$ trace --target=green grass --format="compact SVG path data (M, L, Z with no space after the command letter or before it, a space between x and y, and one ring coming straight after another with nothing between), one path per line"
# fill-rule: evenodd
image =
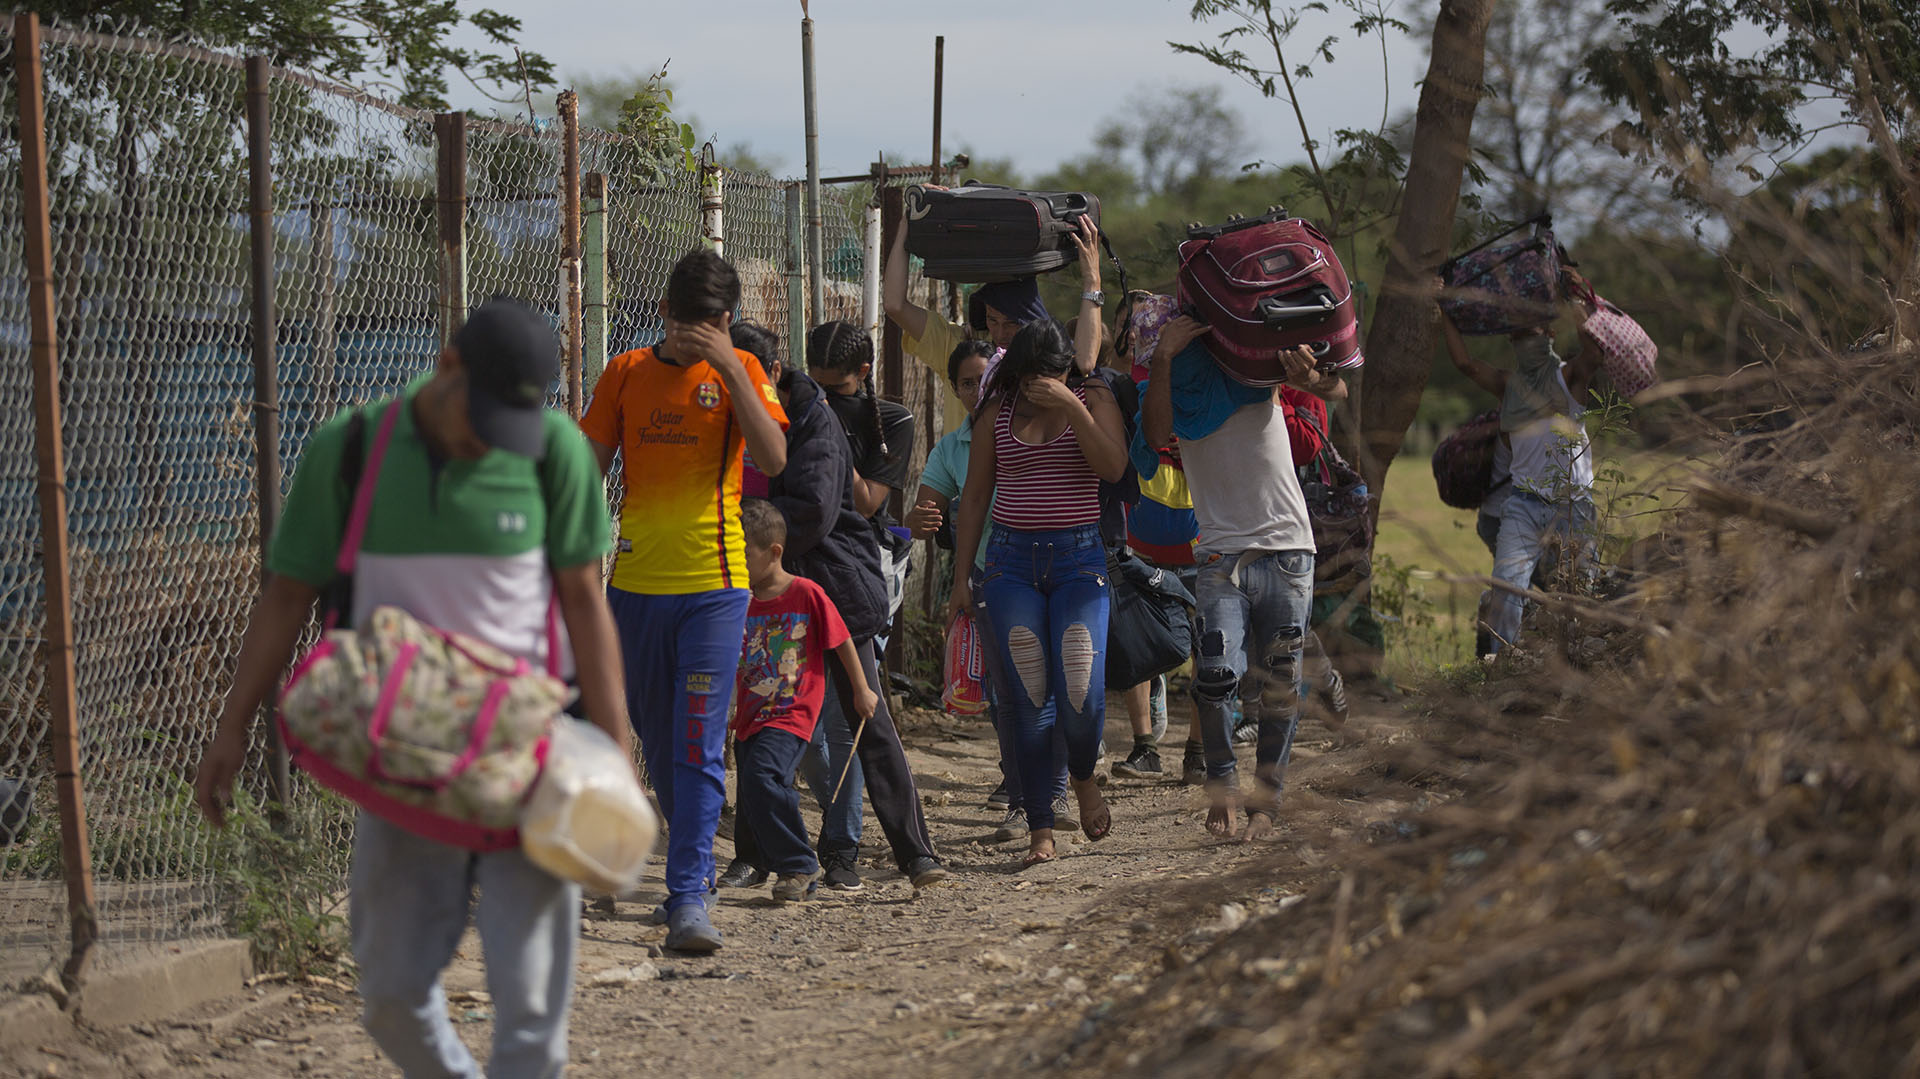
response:
M1399 621L1388 624L1387 673L1400 681L1472 662L1474 618L1482 585L1454 578L1483 576L1491 570L1492 557L1474 531L1475 511L1457 510L1441 503L1424 455L1398 458L1387 476L1375 549L1377 607L1400 609ZM1603 450L1596 472L1596 500L1603 517L1603 560L1614 558L1632 542L1656 529L1663 515L1680 502L1680 483L1699 463L1674 453L1617 448Z

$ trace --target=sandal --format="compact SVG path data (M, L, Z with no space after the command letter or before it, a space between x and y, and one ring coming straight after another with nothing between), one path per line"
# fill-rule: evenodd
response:
M1097 841L1105 838L1112 830L1112 817L1111 810L1095 782L1088 780L1084 786L1091 795L1092 808L1089 808L1089 799L1082 794L1082 784L1075 781L1074 792L1080 808L1081 828L1084 836L1090 841Z
M1043 850L1031 848L1018 867L1023 870L1053 861L1058 855L1049 840L1049 849Z

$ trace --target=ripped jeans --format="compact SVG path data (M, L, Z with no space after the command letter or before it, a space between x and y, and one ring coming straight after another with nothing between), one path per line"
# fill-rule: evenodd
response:
M1056 723L1064 729L1068 773L1081 782L1093 777L1105 718L1105 645L1110 614L1105 548L1096 525L1060 531L1024 533L996 527L989 545L981 593L1009 697L1001 714L1013 718L1022 801L1030 829L1053 828L1053 779L1057 766L1054 737Z
M1196 665L1193 686L1210 780L1231 781L1237 769L1232 747L1232 702L1237 693L1249 718L1258 720L1257 776L1278 791L1299 720L1302 655L1312 605L1315 556L1311 550L1203 555L1196 582Z

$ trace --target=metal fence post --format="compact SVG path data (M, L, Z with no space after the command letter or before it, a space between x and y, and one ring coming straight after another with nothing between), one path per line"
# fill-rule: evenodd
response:
M253 56L246 59L246 108L248 140L251 344L255 397L253 409L261 585L267 580L267 555L277 522L281 487L279 448L280 418L277 371L269 83L272 69L266 56ZM276 723L267 722L270 753L269 784L272 801L283 808L288 803L290 792L289 757Z
M567 90L558 94L557 105L562 125L563 151L562 187L563 227L561 266L565 293L563 310L565 333L563 365L568 389L568 411L577 420L584 409L582 349L583 333L581 172L579 137L578 99L575 91Z
M881 335L881 392L887 399L900 402L904 395L904 352L900 327L890 319L884 319ZM891 251L898 230L905 227L904 188L884 185L879 191L880 242L883 250ZM904 517L904 494L896 489L888 497L888 510L896 522ZM891 630L893 640L908 642L905 604L903 604ZM889 674L899 669L907 648L888 648L886 667Z
M589 398L605 366L608 358L608 281L606 240L607 178L604 173L589 173L584 177L582 189L583 239L583 314L581 363L584 392Z
M440 344L444 346L464 320L467 312L466 293L467 264L464 241L466 220L466 178L467 150L465 113L436 114L438 233L441 255L439 270Z
M61 832L61 856L68 903L71 950L61 975L69 994L80 987L89 950L97 938L97 911L82 787L66 489L48 178L40 23L35 13L20 13L14 17L14 49L23 203L23 226L31 334L35 428L45 596L45 643L46 681Z
M887 167L882 159L873 164L874 197L865 205L863 214L861 316L863 327L877 352L882 346L881 335L881 261L883 249L881 242L881 211L879 203L880 192L887 183Z
M802 355L808 327L805 292L804 243L801 187L797 182L786 186L785 215L786 221L785 268L788 306L788 355Z
M312 226L312 276L317 294L312 331L314 414L322 417L331 415L338 404L338 387L334 369L338 352L338 257L333 206L316 200L310 207Z
M810 324L823 321L824 273L824 245L818 153L817 115L813 55L813 21L803 16L802 28L803 94L806 165L808 283ZM803 1L803 15L806 9Z
M701 199L700 207L702 236L713 248L716 254L725 257L724 230L724 211L725 199L723 167L717 161L704 161L701 167L700 185Z

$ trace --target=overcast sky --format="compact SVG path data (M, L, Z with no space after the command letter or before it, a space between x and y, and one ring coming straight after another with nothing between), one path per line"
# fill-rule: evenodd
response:
M1301 158L1297 129L1286 107L1197 58L1174 55L1167 41L1209 41L1226 26L1192 23L1189 0L976 0L935 4L914 0L813 0L822 171L828 175L864 172L877 152L901 153L922 164L931 152L932 72L935 35L947 38L943 152L969 147L982 156L1010 158L1029 176L1090 149L1092 132L1137 89L1217 82L1247 123L1255 156L1287 162ZM463 10L489 6L523 20L522 45L551 59L563 82L582 76L647 74L669 59L677 110L697 116L703 138L715 134L723 147L743 142L790 174L802 172L805 158L800 53L801 10L797 0L648 0L620 5L598 0L459 0ZM1385 99L1396 117L1412 108L1425 59L1422 45L1391 33L1385 80L1378 39L1357 40L1345 15L1315 15L1297 31L1289 61L1298 65L1324 36L1338 35L1337 62L1303 85L1315 137L1329 142L1335 128L1377 126ZM456 105L490 109L477 94L455 92Z

